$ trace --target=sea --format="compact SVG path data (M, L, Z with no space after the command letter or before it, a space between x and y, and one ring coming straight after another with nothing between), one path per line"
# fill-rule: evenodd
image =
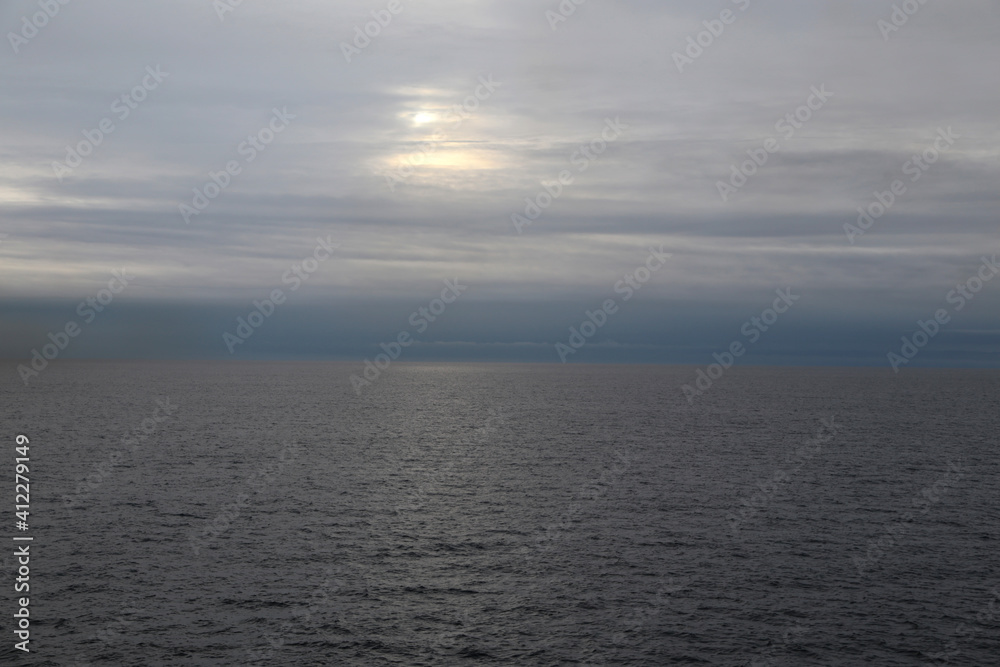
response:
M733 665L1000 665L1000 371L737 367L715 372L710 385L691 366L393 363L376 374L358 362L54 362L25 386L12 367L0 382L0 436L7 498L0 659L2 665ZM22 529L14 507L16 457L30 481L30 510ZM28 599L29 653L15 647L22 596ZM30 565L20 565L14 548L30 547ZM19 573L31 589L15 593Z

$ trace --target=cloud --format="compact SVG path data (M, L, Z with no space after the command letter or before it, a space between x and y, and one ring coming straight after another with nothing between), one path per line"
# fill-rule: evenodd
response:
M803 310L825 323L856 307L855 323L871 333L884 312L923 313L975 267L982 252L995 253L998 164L998 6L978 0L926 6L886 41L875 23L891 14L893 2L765 1L697 5L679 2L584 3L553 31L545 15L556 1L401 2L402 9L348 64L341 49L385 6L377 2L245 2L220 19L209 2L112 2L97 5L70 3L20 49L2 51L6 93L0 105L0 234L0 308L14 314L28 300L80 300L100 287L114 267L129 266L139 277L122 302L191 310L192 327L219 325L194 312L208 302L237 308L271 289L289 266L305 257L319 236L333 235L343 248L303 289L302 303L420 303L441 279L458 275L477 285L469 303L505 302L505 316L519 325L508 339L464 338L464 345L542 344L548 329L518 314L546 302L551 313L600 299L651 243L667 245L676 258L648 287L648 300L666 303L697 299L709 309L695 313L699 331L733 312L753 309L760 294L789 284L813 291L816 306ZM903 164L926 149L945 126L962 136L865 235L850 245L843 226L902 174ZM769 137L782 137L776 125L824 84L834 95L725 203L716 186ZM519 236L510 218L565 169L574 182ZM739 15L682 74L672 58L727 7ZM178 210L233 160L241 172L188 224ZM52 169L107 117L116 125L61 182ZM141 84L149 66L170 74L122 119L112 106ZM296 117L250 160L239 147L266 128L276 107ZM629 127L582 171L573 157L599 141L607 119L616 118ZM446 114L473 96L483 76L501 83L457 124ZM17 31L35 3L13 1L0 10L3 32ZM412 173L390 190L385 175L410 161ZM29 351L19 334L0 353L20 357ZM274 353L296 352L291 336ZM160 350L137 345L138 356ZM987 293L976 308L996 303Z

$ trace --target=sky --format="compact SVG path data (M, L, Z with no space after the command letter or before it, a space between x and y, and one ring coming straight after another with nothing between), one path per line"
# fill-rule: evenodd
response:
M745 364L915 366L996 367L1000 345L1000 282L996 278L1000 152L1000 5L993 1L773 0L664 1L380 0L67 2L37 0L0 3L0 77L0 357L23 363L51 342L57 358L364 359L404 337L401 359L708 364L740 342Z

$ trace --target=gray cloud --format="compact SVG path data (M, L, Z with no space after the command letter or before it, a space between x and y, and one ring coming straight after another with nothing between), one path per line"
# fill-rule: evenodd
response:
M438 341L435 354L496 357L497 346L510 346L512 357L559 338L582 308L602 300L622 274L641 263L646 245L663 244L675 257L647 286L628 330L606 335L603 359L699 360L660 341L680 326L669 317L655 318L653 304L682 304L684 327L697 333L689 341L730 336L721 323L753 310L771 289L792 284L811 294L797 342L775 337L794 358L874 360L905 331L977 267L980 255L997 253L998 104L999 7L986 0L928 3L885 41L876 23L891 16L893 2L752 0L744 13L734 2L586 2L553 31L545 17L559 2L495 1L402 2L403 10L348 64L341 48L386 2L244 2L221 21L208 1L116 2L67 4L15 54L8 41L1 50L5 94L0 103L0 234L0 355L24 358L67 305L96 292L115 268L126 266L139 277L120 300L122 336L142 330L140 313L171 312L160 328L183 336L137 336L128 346L79 346L100 355L118 349L142 355L213 354L213 342L229 321L202 310L215 303L232 314L280 283L282 274L328 234L342 245L288 307L282 336L259 347L259 355L359 355L398 325L379 314L426 301L443 278L458 276L475 286L455 312L502 312L503 328L459 325ZM854 246L842 229L900 174L905 162L928 147L939 128L952 127L961 137ZM823 84L834 94L726 204L716 185L777 131L775 124ZM243 171L188 225L177 209L232 159ZM519 236L509 219L567 168L574 182ZM728 7L737 19L680 74L672 56ZM337 330L349 345L315 343L315 306L349 309L358 326ZM109 117L116 128L60 183L51 166ZM581 173L570 159L616 116L629 128ZM148 65L170 73L124 120L116 117L111 104L143 81ZM296 117L249 163L239 145L267 125L275 107ZM960 329L994 331L1000 282L984 291ZM955 360L995 358L995 337L952 332ZM491 74L501 85L458 125L444 118ZM384 176L430 139L436 150L391 192ZM39 11L35 2L17 1L0 7L3 33L20 31L22 17ZM836 354L820 334L841 322Z

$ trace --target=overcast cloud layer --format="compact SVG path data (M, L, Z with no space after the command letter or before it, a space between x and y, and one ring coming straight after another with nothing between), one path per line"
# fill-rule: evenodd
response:
M280 2L246 0L230 11L208 0L66 3L35 32L25 24L40 10L36 0L1 5L3 91L0 130L0 356L26 360L71 319L84 329L62 357L363 358L404 330L416 334L409 358L560 360L553 348L608 298L621 308L572 360L707 363L786 287L801 297L746 356L745 363L886 364L886 354L942 307L953 316L912 365L996 365L1000 339L1000 280L987 283L959 312L945 298L997 253L1000 138L1000 4L990 0L929 0L908 17L885 0L586 1L558 22L559 3L511 0ZM222 337L276 288L288 299L232 356ZM424 332L415 332L408 315L440 295L446 278L468 287ZM78 314L77 304L106 287L115 269L135 277L91 323ZM614 285L645 263L651 246L672 256L627 303ZM906 188L863 235L844 232L897 178ZM294 291L286 272L312 255L319 239L339 247ZM719 181L733 185L731 167L752 159L748 151L768 158L742 186L720 195ZM572 179L530 225L525 199L552 190L565 169ZM914 168L913 159L943 135L935 163ZM367 45L356 35L378 17L391 19ZM258 151L247 138L268 127L283 129ZM212 173L226 185L215 198L200 200ZM101 139L76 166L72 154L88 136ZM808 121L777 123L811 101ZM240 173L221 176L232 161Z

